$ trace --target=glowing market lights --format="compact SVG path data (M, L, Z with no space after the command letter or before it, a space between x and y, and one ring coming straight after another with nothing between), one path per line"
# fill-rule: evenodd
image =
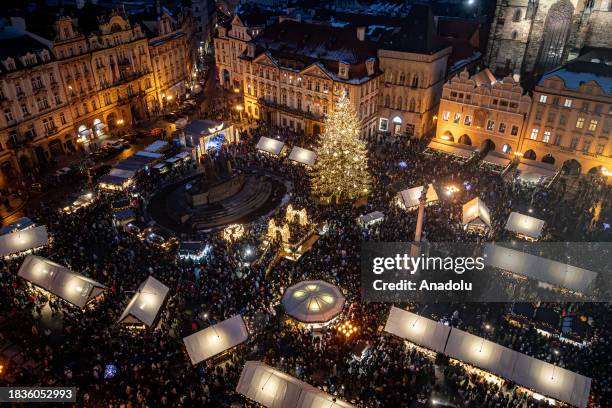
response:
M338 332L346 337L347 339L354 335L355 335L358 330L358 328L349 321L347 321L338 327Z

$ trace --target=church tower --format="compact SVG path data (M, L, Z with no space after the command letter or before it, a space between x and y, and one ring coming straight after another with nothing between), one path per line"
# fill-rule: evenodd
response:
M487 51L486 61L491 69L500 75L515 74L527 75L544 73L558 67L569 59L574 58L583 46L604 47L612 47L612 36L609 31L612 24L612 0L498 0Z

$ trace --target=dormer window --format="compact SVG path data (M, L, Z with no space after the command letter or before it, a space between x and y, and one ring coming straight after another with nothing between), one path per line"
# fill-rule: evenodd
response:
M338 76L343 79L348 79L349 73L349 65L345 62L339 62L339 67Z
M368 58L370 59L366 60L366 68L368 76L372 76L374 73L374 65L375 59L373 58Z
M5 60L4 59L3 64L7 70L13 70L16 68L14 60L11 58L9 58Z

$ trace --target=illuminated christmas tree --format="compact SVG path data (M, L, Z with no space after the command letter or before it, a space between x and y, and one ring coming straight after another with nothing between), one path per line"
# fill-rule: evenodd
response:
M317 158L313 170L313 176L311 182L313 195L320 197L335 198L337 202L351 200L369 194L371 181L367 166L366 147L365 142L359 139L359 121L355 112L352 108L346 95L342 95L336 105L332 113L325 119L325 129L321 137L319 145L316 150Z

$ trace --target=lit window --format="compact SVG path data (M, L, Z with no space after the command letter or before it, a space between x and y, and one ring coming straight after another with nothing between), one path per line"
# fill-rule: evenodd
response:
M547 99L547 95L540 95L540 97L539 102L542 103L546 103Z
M544 143L549 143L550 139L551 133L550 131L544 131L543 135L542 140Z
M514 136L518 135L519 127L516 125L512 125L511 131L511 135Z
M570 108L572 105L572 99L565 99L564 103L564 107L566 107Z
M492 120L488 120L487 123L486 129L489 131L493 131L494 129L494 121Z
M589 128L587 128L591 131L595 131L597 127L598 123L598 121L594 119L592 120L591 120L589 124Z
M504 153L508 153L512 150L511 149L510 145L506 144L505 143L502 147L502 152Z
M464 125L467 126L471 126L472 122L472 120L471 116L467 115L466 115L464 119Z
M384 118L380 118L379 130L382 131L387 131L388 129L388 119Z
M445 111L443 114L443 121L448 121L450 116L450 112L449 111Z
M461 116L461 114L459 113L455 113L453 122L456 124L459 124Z
M582 129L584 126L585 119L583 118L578 118L577 122L576 123L576 128Z
M537 137L539 130L538 128L533 128L531 133L530 138L532 140L537 140Z
M506 128L506 124L504 123L500 123L499 126L499 133L505 133Z

